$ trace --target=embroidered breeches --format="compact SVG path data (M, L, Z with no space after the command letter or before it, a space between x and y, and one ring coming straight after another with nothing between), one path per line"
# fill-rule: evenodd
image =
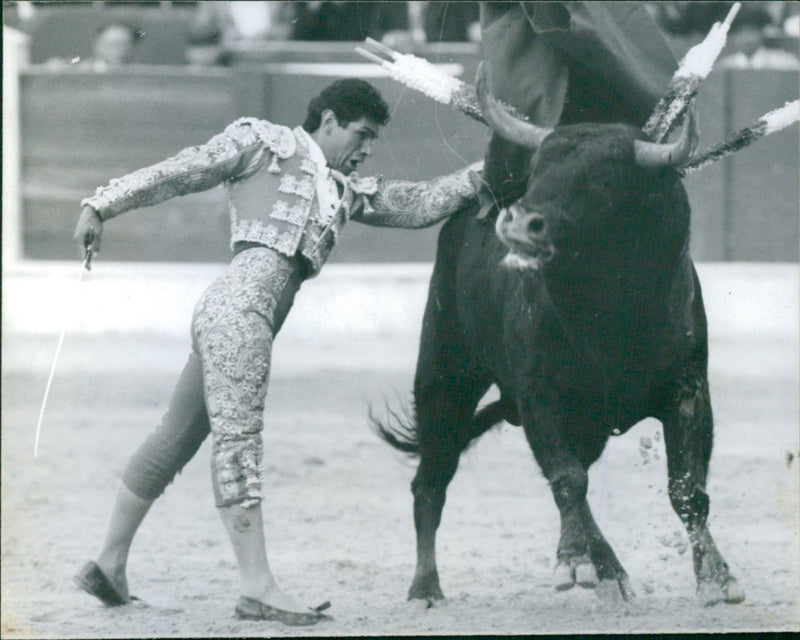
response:
M261 500L261 484L263 412L269 376L273 338L288 312L301 280L299 263L267 248L251 248L235 256L227 272L209 287L196 305L192 321L193 344L202 361L204 393L212 437L212 478L217 506L240 504L246 507L256 504Z

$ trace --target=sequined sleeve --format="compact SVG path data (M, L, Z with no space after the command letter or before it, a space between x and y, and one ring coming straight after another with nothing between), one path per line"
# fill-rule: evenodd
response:
M153 205L177 196L207 190L229 179L247 173L250 168L260 162L266 148L256 126L252 122L237 121L203 145L187 147L174 156L154 165L140 169L122 177L113 179L105 186L99 187L94 195L83 200L81 204L92 206L104 220L135 208Z
M455 213L472 200L477 200L477 191L468 173L482 171L483 165L481 161L455 173L422 182L396 181L386 181L381 183L374 194L366 198L364 208L354 215L351 219L374 226L409 228L424 228L435 224Z

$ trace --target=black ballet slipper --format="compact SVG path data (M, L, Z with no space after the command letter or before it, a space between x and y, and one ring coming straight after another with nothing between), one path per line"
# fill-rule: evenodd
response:
M293 612L284 610L271 606L252 598L241 596L235 608L235 613L238 619L253 620L278 621L287 626L304 626L313 625L324 620L331 620L331 616L321 613L332 605L327 601L316 607L312 608L307 612Z
M79 588L97 598L106 606L120 606L129 604L133 601L138 601L138 598L131 596L129 600L124 599L114 587L110 581L95 562L89 561L84 566L80 572L74 577L75 582Z

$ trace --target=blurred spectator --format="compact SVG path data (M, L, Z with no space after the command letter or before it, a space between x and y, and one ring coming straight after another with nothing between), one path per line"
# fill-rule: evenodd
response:
M222 41L243 40L284 40L290 37L292 12L292 2L230 1L209 0L197 3L193 27L200 31L211 28L219 33Z
M671 34L680 36L691 35L705 36L715 22L722 21L730 10L734 2L706 2L659 1L645 3L646 7L662 29ZM740 10L732 25L731 33L745 23L749 28L759 27L768 34L787 33L793 21L797 21L798 9L798 2L754 1L742 2Z
M751 1L743 3L731 26L726 47L720 62L723 66L743 68L797 69L798 57L795 53L772 46L775 38L790 37L786 27L791 28L792 17L797 11L796 3ZM706 35L714 23L724 20L734 2L652 2L647 4L661 28L672 35L693 37L698 40Z
M292 28L291 22L294 15L293 2L220 1L212 0L198 3L188 36L187 59L191 64L209 65L214 64L227 64L226 46L234 42L253 41L284 40L290 37Z
M704 37L714 23L723 20L734 3L730 2L698 2L664 1L647 3L648 9L652 11L657 23L663 30L672 35L683 36L697 35Z
M793 14L795 15L790 15L785 19L783 23L783 27L784 33L788 36L795 38L800 37L800 14Z
M797 55L779 48L771 47L768 38L769 34L783 33L782 17L771 11L773 3L752 2L743 4L741 11L731 26L726 47L726 54L720 62L726 67L764 69L776 69L795 70L799 68ZM782 22L776 25L776 19Z
M378 40L383 40L384 36L393 32L409 32L409 2L348 2L329 0L325 1L295 2L291 3L295 12L292 39L306 41L361 41L368 37Z
M430 1L432 2L414 3L424 5L424 29L427 42L457 42L480 41L479 2Z
M33 19L35 15L35 8L32 2L20 2L3 0L3 24L13 27L24 32L29 24Z
M112 23L100 30L93 44L93 59L86 61L101 66L116 66L128 64L132 61L136 45L143 34L137 29L124 23Z
M138 43L144 35L141 30L125 22L115 21L99 28L92 45L92 58L76 58L68 61L60 58L55 58L48 61L49 65L72 64L77 64L84 68L96 71L103 71L131 63Z

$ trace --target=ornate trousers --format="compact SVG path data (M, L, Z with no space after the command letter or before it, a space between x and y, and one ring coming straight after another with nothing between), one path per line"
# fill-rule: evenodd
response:
M208 288L196 305L192 323L193 351L177 385L164 420L132 457L123 475L124 482L132 492L146 499L155 499L195 453L209 432L213 434L211 466L215 500L218 507L240 504L250 507L261 500L261 475L263 412L269 376L273 340L291 308L295 294L302 282L301 269L296 258L288 258L268 248L251 248L236 255L227 271Z

